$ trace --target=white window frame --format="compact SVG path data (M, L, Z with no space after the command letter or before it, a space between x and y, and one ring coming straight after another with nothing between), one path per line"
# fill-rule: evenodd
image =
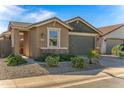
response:
M56 49L60 48L60 34L61 28L57 28L49 27L47 29L47 48L52 49ZM49 33L51 32L57 32L57 47L53 47L49 45L49 38L50 40Z

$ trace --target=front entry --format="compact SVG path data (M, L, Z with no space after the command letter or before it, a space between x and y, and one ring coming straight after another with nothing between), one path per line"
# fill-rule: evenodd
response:
M20 45L19 49L19 53L26 56L29 56L29 36L28 32L23 32L22 30L19 34L20 40L19 47Z
M21 32L19 34L20 39L19 48L19 54L23 55L24 53L24 34L25 33Z

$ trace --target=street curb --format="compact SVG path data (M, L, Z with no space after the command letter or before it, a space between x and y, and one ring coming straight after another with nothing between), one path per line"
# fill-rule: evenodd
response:
M123 70L122 72L110 73L110 74L109 76L109 71L107 75L106 71L100 72L99 74L95 75L91 76L93 75L88 76L90 75L85 75L83 76L83 72L85 73L89 73L87 72L92 73L89 71L91 70L87 71L74 72L62 74L63 75L67 75L71 74L70 75L69 77L71 77L72 74L74 76L75 75L79 76L77 75L82 75L81 77L75 78L64 78L65 79L60 78L60 79L53 76L55 75L47 75L42 77L42 76L35 77L25 78L16 79L6 80L2 80L0 81L1 87L6 87L10 88L9 87L21 88L25 87L23 88L36 88L34 87L39 88L37 87L44 88L55 88L59 87L62 88L69 87L77 85L84 84L97 81L111 78L115 77L115 78L120 76L124 76ZM33 80L32 82L24 83L21 84L16 82L16 80L20 82L20 80L23 81L29 80L27 79L31 79ZM93 70L91 71L96 72L100 70L104 70L102 69L95 69L97 70ZM50 80L48 81L44 81L44 77L45 79L46 77ZM114 69L109 68L107 69L111 69L110 71ZM37 78L40 78L41 81L37 81L40 80ZM61 77L61 75L59 76L58 74L58 77Z
M82 84L85 84L97 81L108 79L114 78L115 77L105 76L100 78L94 79L90 79L92 80L88 79L90 80L76 82L70 84L66 84L59 87L64 88L69 87L67 88L71 87ZM124 74L119 74L121 75L115 75L118 77L124 76ZM54 87L54 86L53 85L53 87Z

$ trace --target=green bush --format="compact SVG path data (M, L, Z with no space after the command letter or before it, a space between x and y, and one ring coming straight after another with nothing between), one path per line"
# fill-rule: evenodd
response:
M92 64L92 58L98 58L100 54L95 50L90 50L87 55L87 56L89 60L89 64Z
M71 58L74 57L75 57L75 55L67 54L59 54L60 59L61 63L63 61L71 61Z
M71 57L75 57L75 55L67 54L55 54L45 53L47 54L42 54L42 55L35 59L34 60L36 61L45 62L45 59L49 56L59 56L60 58L59 59L61 60L58 60L62 62L63 61L71 61Z
M18 55L11 55L7 57L5 61L6 61L8 66L15 66L27 63L27 61L20 56Z
M45 59L49 56L56 56L56 54L46 53L44 53L38 57L34 59L35 61L44 62L45 62Z
M120 57L124 57L124 52L120 51L118 55Z
M8 62L9 59L15 56L14 54L10 54L9 56L5 58L5 62Z
M84 64L84 62L83 58L79 57L72 57L71 59L72 65L73 67L78 68L82 68Z
M117 45L113 47L111 53L112 51L112 55L119 56L120 57L124 57L124 52L120 50L124 47L120 45Z
M117 45L113 47L111 53L112 51L112 55L114 55L119 56L120 48L121 48L120 45Z
M45 60L45 61L49 67L54 67L58 65L59 61L59 56L48 56Z

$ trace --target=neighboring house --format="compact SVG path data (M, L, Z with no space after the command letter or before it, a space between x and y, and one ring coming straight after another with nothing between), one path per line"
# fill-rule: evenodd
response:
M78 17L73 18L66 21L63 21L55 17L39 22L35 23L11 22L10 22L8 27L8 31L12 34L10 34L12 52L16 54L22 54L26 56L33 57L37 57L43 53L68 53L78 55L85 55L89 50L93 49L97 46L96 42L97 38L101 33L98 29L94 27L90 24L84 20L82 18Z
M101 48L101 53L104 54L111 54L112 47L117 45L124 44L124 24L116 24L118 25L114 25L103 27L98 28L103 34L101 37L99 42L101 42L101 45L100 43L101 46L100 45Z
M11 40L10 33L11 35L10 31L6 31L1 34L0 35L0 57L3 57L10 54L11 52L11 46L10 48L11 44L10 38Z

